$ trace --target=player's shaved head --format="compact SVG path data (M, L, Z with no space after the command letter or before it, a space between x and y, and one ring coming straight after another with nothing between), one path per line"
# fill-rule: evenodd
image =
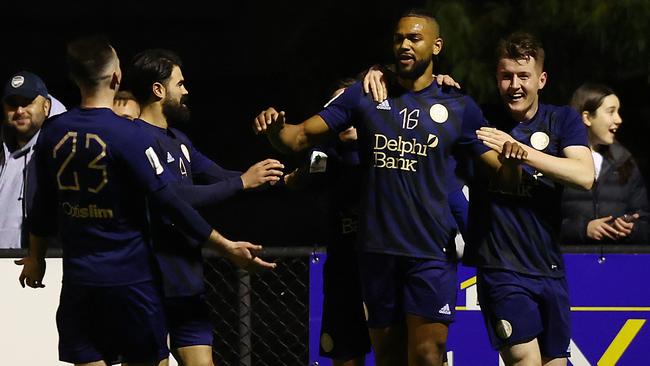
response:
M428 11L424 9L418 8L411 8L401 14L400 19L408 17L414 17L421 18L425 19L430 26L430 29L433 36L435 38L439 37L440 32L438 23L434 16Z

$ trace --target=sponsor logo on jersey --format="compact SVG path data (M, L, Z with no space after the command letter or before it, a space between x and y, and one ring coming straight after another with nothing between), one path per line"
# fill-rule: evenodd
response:
M451 315L451 312L449 304L445 304L442 308L439 309L438 313L446 315Z
M383 101L377 105L376 109L381 110L391 110L391 108L389 104L388 100L385 100Z

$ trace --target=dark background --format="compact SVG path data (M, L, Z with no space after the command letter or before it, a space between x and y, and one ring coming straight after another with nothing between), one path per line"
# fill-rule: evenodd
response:
M650 6L648 1L483 1L303 1L178 2L174 3L126 1L107 3L54 4L22 3L1 5L3 46L0 62L3 81L16 71L26 69L36 73L44 79L51 93L70 108L79 102L78 89L67 79L64 59L65 41L79 35L100 32L109 36L124 66L135 53L146 48L169 48L180 54L184 61L183 71L190 94L192 124L178 127L188 133L199 150L227 169L241 170L266 157L283 158L289 169L295 166L295 159L282 157L271 149L265 138L255 136L250 126L257 113L271 105L287 110L289 121L299 122L318 111L325 101L336 79L355 75L375 63L390 62L392 26L401 11L409 6L427 6L440 20L445 45L436 72L451 73L480 104L497 104L494 76L493 50L499 37L521 28L537 33L546 46L549 80L541 99L553 104L566 104L573 90L586 80L608 83L621 98L623 123L618 139L631 150L648 178L650 70L648 44ZM227 235L268 245L311 245L321 243L327 231L324 222L324 204L317 193L272 189L239 195L206 213L212 223Z

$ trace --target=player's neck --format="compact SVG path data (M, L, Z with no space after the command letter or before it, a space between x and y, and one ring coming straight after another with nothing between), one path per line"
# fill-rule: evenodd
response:
M403 78L398 76L398 81L401 86L408 90L415 91L419 91L424 89L428 87L433 81L432 66L429 66L422 75L421 75L416 79L409 79Z
M111 109L113 105L113 100L115 95L115 91L111 89L103 90L95 90L91 91L81 89L81 99L80 108L107 108Z
M161 108L156 108L156 105L150 105L142 108L141 114L138 118L150 124L163 129L168 129L168 123L163 113L162 112Z

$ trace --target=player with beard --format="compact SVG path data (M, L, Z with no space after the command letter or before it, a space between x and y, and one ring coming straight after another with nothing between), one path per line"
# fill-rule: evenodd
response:
M266 133L271 143L278 149L301 151L326 138L331 131L340 132L348 128L354 120L357 131L363 181L363 192L359 235L360 253L359 260L363 297L368 310L368 324L378 365L440 365L445 348L449 324L453 321L456 297L456 271L454 241L457 226L450 211L447 195L450 179L454 179L454 172L449 169L448 158L456 148L477 156L494 170L494 178L503 183L514 183L518 177L520 159L526 156L517 144L507 143L500 154L487 147L476 138L476 130L483 126L483 116L473 100L450 88L443 88L433 82L433 56L440 53L443 41L439 36L438 22L424 10L413 9L404 13L396 24L393 41L393 51L397 66L397 77L389 82L390 98L380 104L364 93L360 82L350 86L318 114L297 125L285 124L285 112L269 108L256 117L253 128L259 133Z
M196 206L210 205L231 196L239 191L255 188L267 183L273 184L281 178L283 165L279 161L268 159L253 165L247 172L225 170L196 150L186 135L170 126L189 122L190 111L187 105L188 95L181 68L181 59L172 51L160 49L144 50L135 56L128 71L131 89L141 108L140 117L134 121L142 125L157 142L156 150L166 168L173 173L176 181L176 191L189 202ZM172 353L184 366L213 364L212 355L213 328L205 298L202 255L200 249L190 245L182 246L177 244L192 241L170 224L166 218L154 215L152 233L155 252L160 269L164 298L165 311L169 329Z
M59 356L62 361L91 366L113 364L119 361L148 365L165 364L168 353L163 305L154 278L151 249L148 243L145 197L175 223L199 246L205 242L240 265L274 267L251 254L262 248L245 242L232 242L211 229L196 211L175 195L169 184L170 178L153 151L153 139L138 125L117 115L110 109L122 75L119 59L116 52L105 38L93 36L77 39L69 43L66 52L71 76L81 92L80 106L48 120L42 127L34 154L37 186L32 210L26 221L30 231L30 246L28 256L16 262L22 267L19 283L34 288L44 287L46 237L57 236L61 239L63 251L63 282L57 316L57 326L59 333Z

